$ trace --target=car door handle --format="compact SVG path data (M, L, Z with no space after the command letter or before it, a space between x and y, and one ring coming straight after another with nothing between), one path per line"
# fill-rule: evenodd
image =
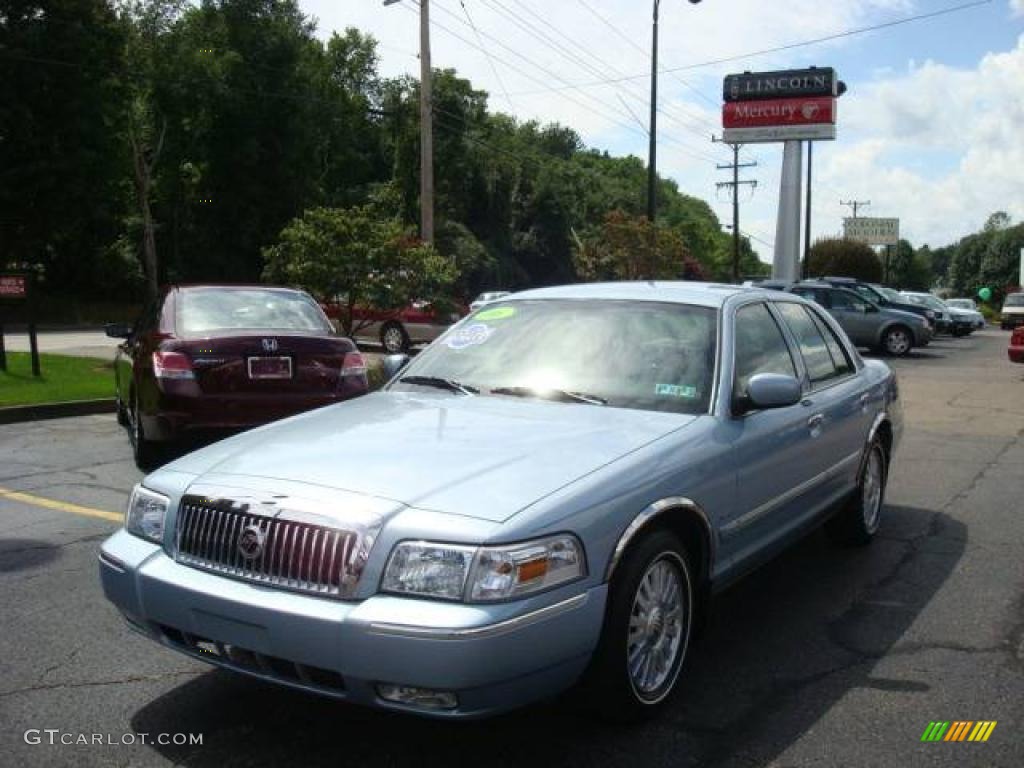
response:
M866 408L870 400L870 393L863 393L859 398L859 404L862 408Z
M810 417L807 421L807 425L810 430L815 430L819 429L822 425L824 421L824 414L819 413Z

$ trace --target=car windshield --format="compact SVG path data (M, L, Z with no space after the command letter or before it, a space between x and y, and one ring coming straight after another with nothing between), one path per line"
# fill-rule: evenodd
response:
M970 310L974 310L975 306L973 301L968 299L950 299L946 301L947 305L954 308Z
M947 309L944 303L936 297L931 295L917 294L907 294L906 297L912 302L916 304L928 307L932 309L943 310Z
M580 403L592 402L614 407L687 413L707 412L713 383L718 318L715 309L680 304L598 300L534 300L491 304L471 315L421 354L391 388L412 389L432 383L457 392L452 384L485 395L547 398Z
M1015 293L1007 296L1004 302L1004 306L1010 306L1015 307L1024 306L1024 293Z
M877 290L866 284L856 283L857 284L843 285L839 287L855 290L863 298L873 303L879 303L884 301L885 297L881 294Z
M222 331L262 331L330 333L331 327L320 309L308 295L295 291L263 289L204 289L185 289L179 297L177 311L177 324L180 332L186 335L205 334Z
M875 286L875 289L885 298L892 302L901 303L903 302L903 298L899 292L891 288L884 286Z

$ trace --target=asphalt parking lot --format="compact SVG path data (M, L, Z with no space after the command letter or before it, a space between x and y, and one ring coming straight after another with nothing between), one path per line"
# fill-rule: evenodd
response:
M177 765L224 768L235 765L430 765L913 766L1022 766L1024 757L1024 368L1006 361L1007 333L987 330L965 339L941 338L909 359L896 361L906 410L906 433L892 470L882 533L868 549L837 549L816 533L717 600L702 641L689 661L682 690L663 717L642 727L614 727L592 720L571 701L558 701L486 722L449 724L373 712L293 692L206 667L157 646L130 632L101 594L96 567L97 546L116 527L127 492L141 476L131 463L128 441L110 415L0 426L0 762L9 765ZM987 743L921 743L922 732L933 720L998 721ZM202 745L157 744L157 734L202 734ZM102 734L104 744L59 744L62 734L85 735ZM53 746L45 729L60 729Z

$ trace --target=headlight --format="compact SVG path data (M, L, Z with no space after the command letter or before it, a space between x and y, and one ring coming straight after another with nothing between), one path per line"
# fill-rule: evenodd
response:
M425 542L403 542L396 547L389 560L381 586L381 591L471 602L492 602L516 598L543 591L582 577L586 574L585 559L582 546L575 536L562 534L513 545L481 548Z
M166 514L169 504L168 498L147 489L137 484L133 490L128 503L125 522L125 527L127 531L141 537L158 543L162 541Z
M926 310L925 312L925 316L929 319L935 320L935 312L931 310Z

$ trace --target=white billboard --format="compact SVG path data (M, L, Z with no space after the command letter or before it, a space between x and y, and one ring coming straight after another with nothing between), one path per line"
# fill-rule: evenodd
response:
M899 240L899 218L892 218L856 217L858 218L844 218L844 238L859 241L869 245L897 245Z

